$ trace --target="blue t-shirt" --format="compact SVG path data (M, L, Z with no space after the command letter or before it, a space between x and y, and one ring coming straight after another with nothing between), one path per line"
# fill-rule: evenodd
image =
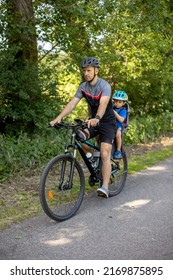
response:
M118 108L117 109L114 105L113 110L116 111L122 118L123 116L124 120L126 119L127 115L127 111L124 107ZM123 126L124 122L123 120L123 122L119 122L116 118L116 122L117 128L121 128Z

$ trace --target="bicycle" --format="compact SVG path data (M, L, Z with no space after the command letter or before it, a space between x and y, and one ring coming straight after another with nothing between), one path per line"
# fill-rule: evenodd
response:
M71 218L78 210L83 200L85 192L85 179L84 172L77 158L77 151L79 151L80 156L83 160L90 174L88 181L91 187L98 183L99 187L102 185L102 178L101 169L102 163L101 161L99 145L90 141L92 140L86 140L80 139L77 135L77 130L85 128L87 124L76 118L76 124L67 124L63 123L55 124L54 128L58 129L62 128L68 131L71 130L71 139L70 144L65 145L65 149L63 154L55 156L54 158L49 161L41 176L39 188L39 195L41 204L44 211L51 219L61 222ZM121 160L116 160L111 157L111 164L112 168L109 189L109 197L115 196L121 192L125 184L127 175L127 158L122 144L122 152L123 156ZM83 143L89 147L94 151L92 160L88 159L82 146Z

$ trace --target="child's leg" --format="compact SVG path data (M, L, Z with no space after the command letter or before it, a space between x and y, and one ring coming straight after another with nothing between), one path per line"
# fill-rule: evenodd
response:
M121 149L122 143L121 133L121 129L118 129L116 135L116 144L117 148L113 156L114 159L121 159L122 157Z
M120 151L121 151L122 142L121 129L118 129L116 134L116 138L117 150Z

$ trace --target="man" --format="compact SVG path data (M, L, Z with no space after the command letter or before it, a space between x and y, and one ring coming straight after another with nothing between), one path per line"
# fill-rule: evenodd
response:
M76 93L70 102L66 106L63 110L50 124L52 127L56 123L60 123L63 117L67 116L76 106L80 100L84 97L88 103L90 107L91 111L91 119L87 120L88 128L84 131L79 131L79 136L85 139L93 138L97 135L99 135L101 157L102 161L102 167L103 183L102 187L97 189L98 195L108 197L109 195L108 187L111 173L111 165L110 161L112 148L112 143L113 145L116 129L116 119L112 107L111 92L111 88L109 84L103 79L98 77L99 69L100 65L99 61L95 58L91 57L87 57L82 60L83 75L86 82L81 83Z

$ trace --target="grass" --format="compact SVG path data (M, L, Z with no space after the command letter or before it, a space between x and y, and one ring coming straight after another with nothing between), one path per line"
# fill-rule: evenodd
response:
M138 156L132 156L128 162L128 174L131 174L137 172L141 170L146 169L171 156L173 156L173 146L168 147L170 148L163 148L160 150L147 152L146 154Z
M23 220L37 215L43 211L40 205L38 194L39 174L29 176L25 174L18 174L14 178L14 174L8 181L1 183L0 187L0 211L1 215L0 224L0 229L3 229L15 223L18 223ZM144 154L140 155L133 155L128 158L128 166L129 174L131 174L147 168L173 155L173 146L166 148L162 148L156 151L149 151ZM86 189L87 192L93 189L92 188L88 189L88 186Z
M27 218L35 216L42 211L41 206L39 202L38 193L39 176L25 177L25 174L19 174L14 177L10 176L12 177L0 185L0 211L1 215L0 224L0 229L10 226L12 224L17 223Z

